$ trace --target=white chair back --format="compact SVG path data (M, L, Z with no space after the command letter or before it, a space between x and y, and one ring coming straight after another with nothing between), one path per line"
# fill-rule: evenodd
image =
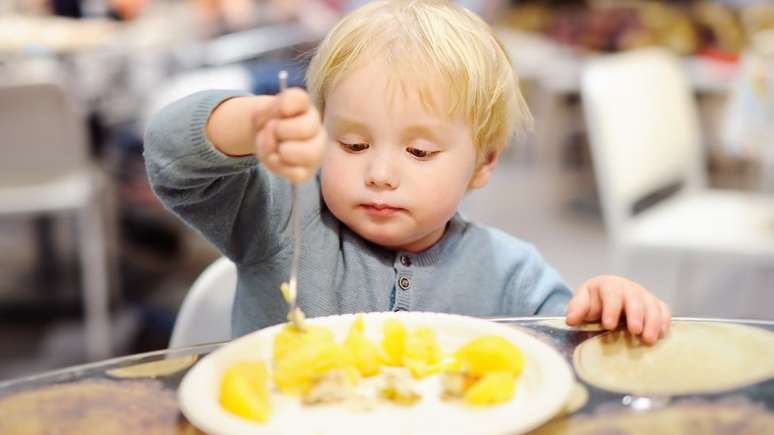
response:
M65 91L56 84L20 84L0 86L0 128L3 157L0 161L0 187L14 187L37 184L55 181L91 166L88 144L83 121Z
M235 264L226 258L220 258L207 267L194 283L185 298L177 317L171 338L169 347L173 348L229 340L231 336L231 314L237 282L237 272Z
M92 161L83 120L64 89L53 83L37 84L31 83L0 84L0 146L2 150L0 161L0 215L54 215L75 212L77 227L76 235L81 263L87 357L94 360L111 356L111 324L109 306L109 284L110 274L109 257L105 233L112 234L112 214L104 215L104 209L110 202L104 200L106 179Z
M665 50L656 48L647 48L622 54L607 56L591 61L582 74L581 95L604 218L614 240L619 237L621 229L633 212L632 207L639 200L656 191L678 182L683 184L683 189L697 189L704 186L703 155L698 117L694 99L678 58Z

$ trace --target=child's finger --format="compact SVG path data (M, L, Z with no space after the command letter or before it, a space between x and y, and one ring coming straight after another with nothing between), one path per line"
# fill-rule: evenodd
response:
M277 175L281 175L284 166L278 154L276 153L272 153L263 158L261 162L269 171Z
M586 285L588 289L589 293L589 309L586 315L585 320L589 322L594 321L599 321L602 313L602 302L600 292L599 285L593 281Z
M316 136L322 128L319 116L316 110L312 109L297 116L280 119L275 126L275 135L280 141L293 140L305 140L310 139Z
M600 291L602 306L602 323L605 328L609 330L613 330L617 328L623 307L623 299L622 292L617 288L611 291Z
M300 183L310 178L314 174L313 170L307 167L299 166L287 166L283 165L276 173L293 183Z
M584 286L577 290L574 296L568 304L566 318L566 323L571 326L580 325L585 318L590 306L589 301L589 294L587 288Z
M624 310L625 308L627 327L631 334L638 335L642 333L643 329L645 310L644 302L640 298L634 297L627 297L624 303Z
M259 104L256 105L253 117L253 127L255 131L259 131L271 120L280 117L280 110L279 99L274 96L260 96L254 97Z
M659 300L659 304L661 309L661 326L660 337L664 337L668 332L671 325L672 316L671 311L666 303Z
M265 126L258 132L256 139L256 155L260 161L266 163L268 156L277 153L277 141L274 132L274 125L277 121L272 120L267 122Z
M290 88L279 94L279 102L280 112L282 117L292 117L306 112L311 106L309 96L306 91L299 88Z
M312 167L316 168L322 160L324 148L324 132L321 131L313 140L297 141L285 141L280 144L278 152L283 163L290 166L297 166Z
M646 297L644 301L646 306L645 321L642 336L643 341L648 344L654 344L658 339L661 328L661 308L657 300L653 297Z
M278 153L271 153L261 163L271 172L294 183L299 183L307 180L315 173L315 169L310 167L294 165L294 166L285 164Z

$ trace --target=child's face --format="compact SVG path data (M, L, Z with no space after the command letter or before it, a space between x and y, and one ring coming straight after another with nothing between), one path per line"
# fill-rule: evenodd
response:
M456 211L466 191L486 184L496 159L478 166L470 126L464 121L451 119L443 113L438 115L421 104L417 91L409 89L404 93L391 87L396 84L387 79L388 66L375 62L354 71L328 93L323 118L329 141L322 165L322 192L325 202L334 215L360 236L372 242L391 249L418 252L430 247L442 237L447 223ZM446 107L442 89L435 89L433 97L439 107Z

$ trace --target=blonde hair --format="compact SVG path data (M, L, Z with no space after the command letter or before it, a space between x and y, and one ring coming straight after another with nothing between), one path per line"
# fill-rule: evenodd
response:
M443 0L382 0L369 3L353 11L337 23L320 44L308 68L306 76L307 88L317 109L324 114L326 94L351 72L369 59L380 58L393 69L405 89L409 78L411 87L418 88L421 102L438 110L429 97L431 87L441 84L449 91L449 107L444 109L448 116L461 116L471 125L473 142L477 150L479 162L485 160L493 152L499 152L505 147L511 134L529 129L532 123L531 115L518 88L517 79L505 50L486 23L473 13L451 2Z

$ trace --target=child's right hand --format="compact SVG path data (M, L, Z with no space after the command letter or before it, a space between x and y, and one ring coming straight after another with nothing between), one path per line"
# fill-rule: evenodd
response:
M290 88L275 97L274 106L269 113L256 113L253 119L256 132L255 144L257 157L265 167L275 174L297 183L307 180L315 174L322 160L326 139L326 135L318 112L311 102L307 92L298 88Z

